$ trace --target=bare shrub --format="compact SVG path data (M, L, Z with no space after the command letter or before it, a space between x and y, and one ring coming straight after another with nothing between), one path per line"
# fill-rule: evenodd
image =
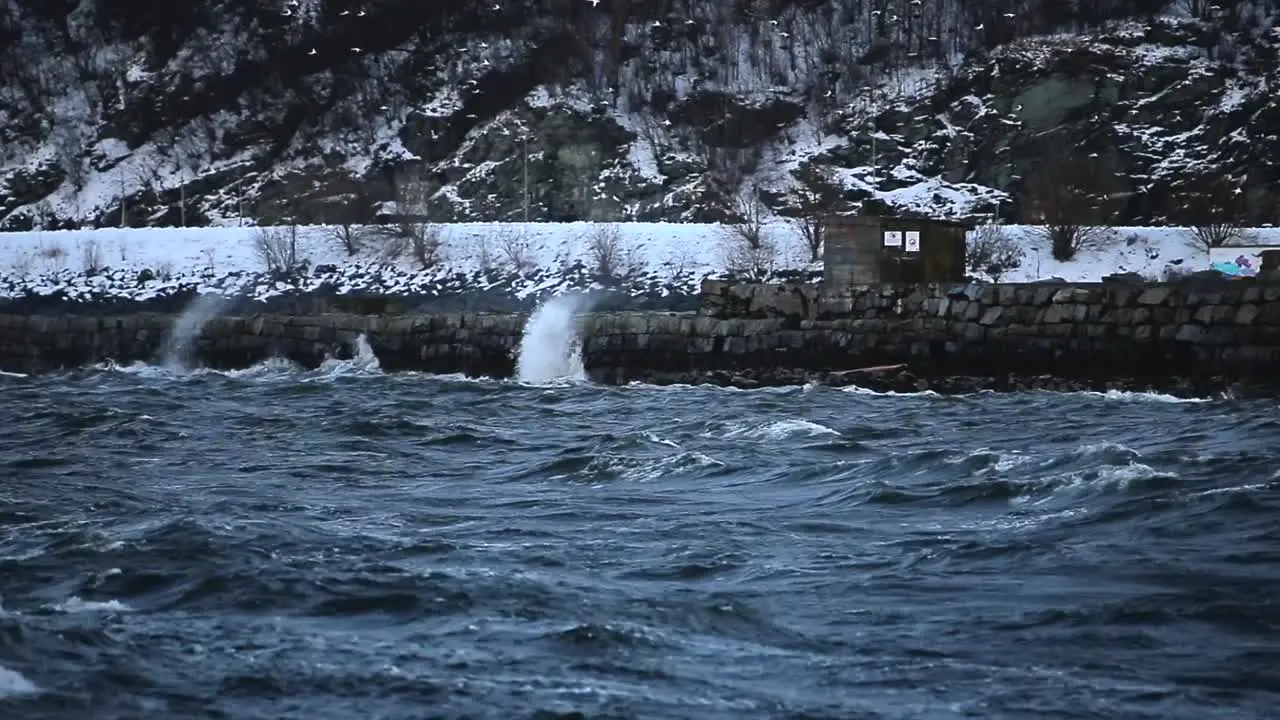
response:
M1090 190L1099 169L1072 156L1062 155L1046 159L1040 171L1029 178L1022 205L1030 220L1039 226L1036 230L1049 244L1054 258L1063 262L1073 260L1081 250L1095 248L1104 243L1112 233L1103 226L1103 213L1099 203L1091 197Z
M411 218L401 218L393 224L379 227L375 236L378 242L380 260L385 263L395 263L408 256L423 270L431 269L440 265L442 261L441 248L442 229L439 225Z
M381 228L383 260L389 262L394 262L408 253L422 270L437 267L441 262L441 243L442 227L426 220L425 210L430 197L430 188L426 180L411 171L397 174L393 181L393 193L395 208L395 224Z
M66 174L66 179L74 191L78 193L83 191L87 185L88 171L82 155L84 144L83 138L78 127L72 123L65 123L59 125L55 130L53 138L54 154L60 167Z
M666 258L662 261L662 266L668 269L673 277L680 277L693 272L696 268L697 257L692 248L683 243L677 243L669 248Z
M58 219L51 203L47 200L42 200L35 204L32 209L33 213L34 226L39 229L55 229L58 224Z
M1246 237L1242 226L1234 222L1224 221L1195 226L1187 231L1193 243L1207 251L1211 249L1241 243Z
M291 273L299 267L298 242L298 229L296 225L266 227L258 229L254 237L254 247L259 258L269 272Z
M966 255L966 265L970 273L985 273L997 282L1006 272L1019 268L1025 256L1025 250L1016 244L1001 225L993 223L979 226L970 238Z
M349 257L357 254L362 247L365 239L365 232L364 227L347 220L343 220L335 224L326 226L324 231L327 237L341 245Z
M825 216L820 212L813 212L796 219L794 222L808 252L808 261L813 262L821 261L825 235Z
M409 249L413 258L421 269L425 270L433 268L441 264L441 242L442 228L437 224L422 222L413 222L406 225L402 224L401 231L409 240Z
M474 260L478 268L483 271L489 271L495 269L498 265L498 259L489 238L483 235L478 238L475 248Z
M829 168L815 167L808 172L809 184L802 187L797 191L797 205L798 217L793 221L808 251L808 262L817 262L821 260L825 237L825 229L826 215L830 210L838 195L833 189L835 183L833 171Z
M93 238L77 242L77 246L80 262L81 269L88 274L95 274L104 268L103 255L101 244L97 239Z
M375 241L377 255L380 262L388 264L393 264L398 262L408 254L410 249L410 238L400 231L398 224L378 226L369 239Z
M47 244L41 240L36 251L36 255L39 259L47 272L53 272L62 269L66 266L67 250L57 240Z
M32 262L32 256L28 253L24 252L19 254L14 260L11 266L10 275L22 279L26 279L30 274Z
M1225 178L1196 182L1192 190L1196 210L1188 215L1193 223L1187 232L1190 240L1207 252L1213 248L1242 243L1246 240L1244 221L1246 210L1243 190Z
M521 226L505 226L499 230L496 238L498 254L503 264L517 272L523 274L532 270L535 266L532 242L526 230Z
M756 187L752 187L736 195L731 210L731 218L725 226L722 247L726 268L732 272L744 274L757 279L763 279L775 268L778 257L778 248L765 231L765 209Z
M612 280L629 280L639 275L642 269L642 264L637 250L626 243L619 226L612 223L595 223L585 239L588 259L595 274L600 278Z

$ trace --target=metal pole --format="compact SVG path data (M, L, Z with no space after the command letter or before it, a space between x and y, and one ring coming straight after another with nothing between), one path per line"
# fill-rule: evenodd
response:
M180 185L180 226L186 228L185 200L185 175Z
M122 228L126 227L126 212L125 189L125 181L123 167L121 167L120 178L120 202L121 206L120 213L120 227Z
M529 201L528 168L527 133L522 135L523 157L523 222L529 223Z

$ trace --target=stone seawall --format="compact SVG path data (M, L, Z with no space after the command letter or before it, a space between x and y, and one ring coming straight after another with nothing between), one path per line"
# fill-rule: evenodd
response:
M1238 281L1205 285L972 285L857 288L842 296L823 295L812 286L738 286L707 282L701 313L596 313L582 317L583 361L591 377L600 381L717 382L747 386L820 380L906 389L1040 386L1061 387L1047 375L1087 387L1150 387L1183 391L1218 389L1234 382L1280 388L1280 284ZM192 360L215 367L242 367L275 355L314 367L327 356L349 356L354 339L363 333L386 369L497 376L511 375L526 314L455 313L428 315L263 315L214 318L191 345ZM9 315L0 315L0 370L29 373L80 366L109 359L122 363L159 359L176 315ZM985 379L957 384L955 375ZM871 366L893 369L861 372Z
M1049 374L1086 379L1129 377L1153 380L1170 377L1223 378L1280 384L1280 283L1251 280L1219 280L1161 284L1096 283L978 284L855 287L840 295L825 294L815 286L705 284L702 313L714 317L780 321L797 328L811 341L867 364L906 362L929 374Z

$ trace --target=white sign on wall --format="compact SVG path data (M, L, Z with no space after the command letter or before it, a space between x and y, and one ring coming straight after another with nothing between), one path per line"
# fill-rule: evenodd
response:
M903 235L901 231L886 231L883 233L884 243L884 247L901 247L903 243Z
M908 252L920 252L920 235L919 231L907 231L905 234L905 250Z

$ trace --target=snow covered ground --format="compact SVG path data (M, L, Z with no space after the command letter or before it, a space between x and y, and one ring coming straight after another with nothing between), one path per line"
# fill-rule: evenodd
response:
M1211 253L1196 243L1188 229L1172 227L1113 227L1091 248L1083 249L1072 261L1060 262L1053 258L1048 240L1038 227L1010 225L1002 228L1010 242L1024 250L1020 266L1005 273L1000 278L1002 282L1026 282L1056 277L1075 282L1095 282L1113 273L1137 273L1153 280L1160 280L1172 275L1215 269L1230 275L1256 275L1261 262L1260 253L1267 249L1280 249L1280 228L1256 228L1243 231L1241 241L1248 248L1230 247L1214 248ZM972 248L976 233L969 233ZM1243 257L1244 263L1236 264Z
M297 260L309 268L298 277L272 276L261 253L263 229L254 227L166 228L39 231L0 234L0 298L59 295L73 300L118 299L144 300L187 292L247 295L258 299L322 289L337 293L442 295L495 288L519 298L536 297L568 289L584 289L593 286L603 246L619 276L626 277L620 288L632 294L696 293L703 277L722 276L738 244L726 227L703 224L632 223L604 224L582 223L475 223L440 225L440 265L424 271L409 252L391 260L385 255L388 242L366 227L355 255L347 253L333 226L297 227ZM809 253L796 227L784 221L765 225L765 234L776 248L768 262L777 277L821 268L808 262Z
M332 226L297 227L297 258L310 268L298 278L272 276L260 252L262 229L251 227L111 229L0 233L0 298L54 296L74 300L115 299L142 300L190 292L249 296L258 299L322 289L337 293L377 293L443 295L496 288L519 298L537 298L560 290L589 288L595 281L599 246L609 243L614 263L627 271L622 290L635 294L696 293L702 278L724 276L735 244L731 231L722 226L702 224L636 223L599 224L585 223L476 223L441 225L441 266L423 272L408 254L390 261L384 255L386 243L366 231L360 251L349 256ZM1230 274L1254 274L1259 264L1258 252L1265 247L1280 247L1280 228L1256 229L1246 233L1254 248L1219 248L1211 254L1196 246L1187 230L1175 228L1120 227L1109 230L1109 239L1067 263L1054 260L1043 235L1030 226L1004 226L1002 232L1024 252L1020 266L1003 273L1002 282L1023 282L1056 277L1071 281L1096 281L1112 273L1135 272L1153 279L1215 267ZM821 267L813 264L796 226L779 220L765 227L777 250L771 260L774 277L809 277Z

